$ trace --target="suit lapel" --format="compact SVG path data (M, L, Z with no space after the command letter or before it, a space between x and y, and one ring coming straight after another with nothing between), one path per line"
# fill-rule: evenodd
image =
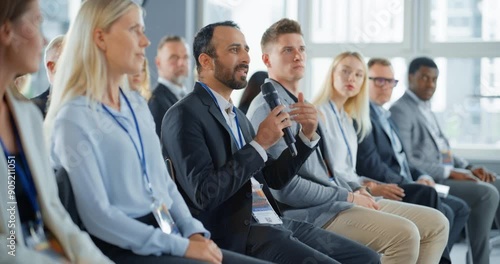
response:
M253 139L254 134L253 129L247 120L247 118L245 114L238 109L236 108L237 109L236 112L238 119L240 127L242 133L246 144L250 143Z
M196 83L194 90L194 91L200 98L203 103L204 104L208 107L208 111L226 131L231 143L231 152L234 153L238 150L237 142L234 141L231 130L227 124L225 119L218 107L216 103L207 91L198 83Z
M381 118L377 113L375 108L372 102L370 102L370 114L372 122L372 123L374 127L373 129L375 129L375 126L380 127L380 128L384 133L384 134L390 142L392 142L391 139L390 131L387 131L385 127L381 124L380 118Z
M427 123L427 121L418 106L417 102L406 92L403 96L403 97L408 103L408 105L412 105L412 109L413 107L415 109L415 113L417 117L419 123L423 124L425 130L429 135L432 139L434 145L438 152L440 152L436 139L429 129Z

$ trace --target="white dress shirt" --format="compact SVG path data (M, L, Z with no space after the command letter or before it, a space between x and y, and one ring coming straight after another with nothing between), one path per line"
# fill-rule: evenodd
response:
M180 86L168 80L161 77L158 78L158 83L160 83L167 87L177 98L179 100L186 96L187 92L187 91L186 87L182 86Z

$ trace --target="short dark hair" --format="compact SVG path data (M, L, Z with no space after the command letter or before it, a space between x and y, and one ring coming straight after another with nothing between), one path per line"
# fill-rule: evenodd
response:
M193 44L193 55L196 62L197 70L199 74L201 70L201 65L198 60L198 58L203 52L213 58L217 57L215 50L215 48L212 43L213 33L216 27L222 26L226 26L235 28L239 30L239 26L233 21L226 21L220 22L210 24L206 26L199 30L194 39Z
M167 35L169 36L164 36L159 42L157 49L159 51L166 43L173 42L179 42L186 43L186 41L181 37L177 35Z
M383 58L371 58L368 62L367 64L369 69L374 65L377 64L384 66L392 66L391 62L387 59Z
M268 44L272 42L276 42L281 35L286 34L294 33L302 35L301 26L297 21L285 18L283 18L270 26L264 33L261 39L261 50Z
M24 13L27 9L28 4L29 4L34 0L4 0L0 1L0 25L1 25L8 21L13 21L15 20Z
M408 75L413 74L421 68L422 66L431 68L438 69L437 65L435 63L431 58L425 57L419 57L412 60L409 66Z

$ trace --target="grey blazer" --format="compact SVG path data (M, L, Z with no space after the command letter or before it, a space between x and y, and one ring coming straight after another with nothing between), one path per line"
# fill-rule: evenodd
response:
M35 105L26 100L16 98L11 92L7 91L7 101L20 134L20 137L27 161L30 168L37 191L43 220L46 228L50 230L58 240L71 263L113 263L103 255L93 243L88 235L80 230L72 221L69 215L59 200L56 181L53 170L50 166L43 135L42 122L42 116ZM7 209L12 205L7 192L8 173L6 159L2 157L0 161L0 182L3 189L0 193L0 263L53 263L50 259L35 251L29 249L20 241L24 241L21 231L19 217L15 218L15 224L9 223L9 213ZM8 255L7 238L14 229L17 242L15 248L15 257ZM20 215L16 205L16 216Z
M391 113L391 117L399 129L401 141L408 156L410 164L425 171L438 182L444 181L444 167L441 163L442 159L440 151L426 124L426 119L419 109L416 101L409 95L407 91L400 99L396 101L390 109ZM463 168L469 164L457 156L453 156L454 167Z
M333 183L329 181L327 165L324 161L329 162L327 154L317 148L308 158L302 166L297 174L285 187L280 190L271 189L272 194L280 204L284 216L301 221L306 221L312 223L317 226L323 226L336 217L339 213L352 207L352 203L347 202L348 192L352 192L351 186L339 179ZM256 130L261 122L266 118L270 110L261 92L252 102L247 113L247 115ZM283 104L288 105L295 103L295 99L290 96L280 84L270 79L266 79L273 83ZM283 138L276 144L267 150L270 155L276 158L287 146ZM299 134L300 125L293 121L292 130L295 134ZM355 183L353 187L358 187ZM331 164L327 164L332 168Z

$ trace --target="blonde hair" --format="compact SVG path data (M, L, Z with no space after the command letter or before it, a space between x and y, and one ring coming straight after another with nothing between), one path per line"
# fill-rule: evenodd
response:
M128 83L130 90L134 90L139 92L146 100L147 101L151 97L152 93L150 87L150 72L148 64L148 60L149 59L145 58L142 71L144 72L144 78L141 82L138 88L135 87L134 88L130 82Z
M330 66L322 87L320 94L314 99L313 103L318 106L323 104L332 98L333 94L332 92L334 88L334 75L336 68L342 60L348 57L353 57L357 59L362 63L364 72L363 82L360 91L356 96L348 98L344 105L344 109L351 118L356 121L357 125L356 131L358 136L358 141L361 142L371 129L371 125L369 113L369 96L367 86L368 81L366 64L364 62L363 56L359 53L346 51L336 56Z
M44 124L47 139L50 138L55 118L58 112L64 104L75 97L83 95L87 96L89 103L102 100L108 80L107 73L106 60L103 52L99 49L94 41L94 33L95 29L100 28L108 31L112 24L132 8L142 8L130 0L86 0L82 4L74 21L71 25L65 38L62 51L56 67L57 68L53 87L51 91L51 101ZM126 75L124 75L123 81L126 79Z

